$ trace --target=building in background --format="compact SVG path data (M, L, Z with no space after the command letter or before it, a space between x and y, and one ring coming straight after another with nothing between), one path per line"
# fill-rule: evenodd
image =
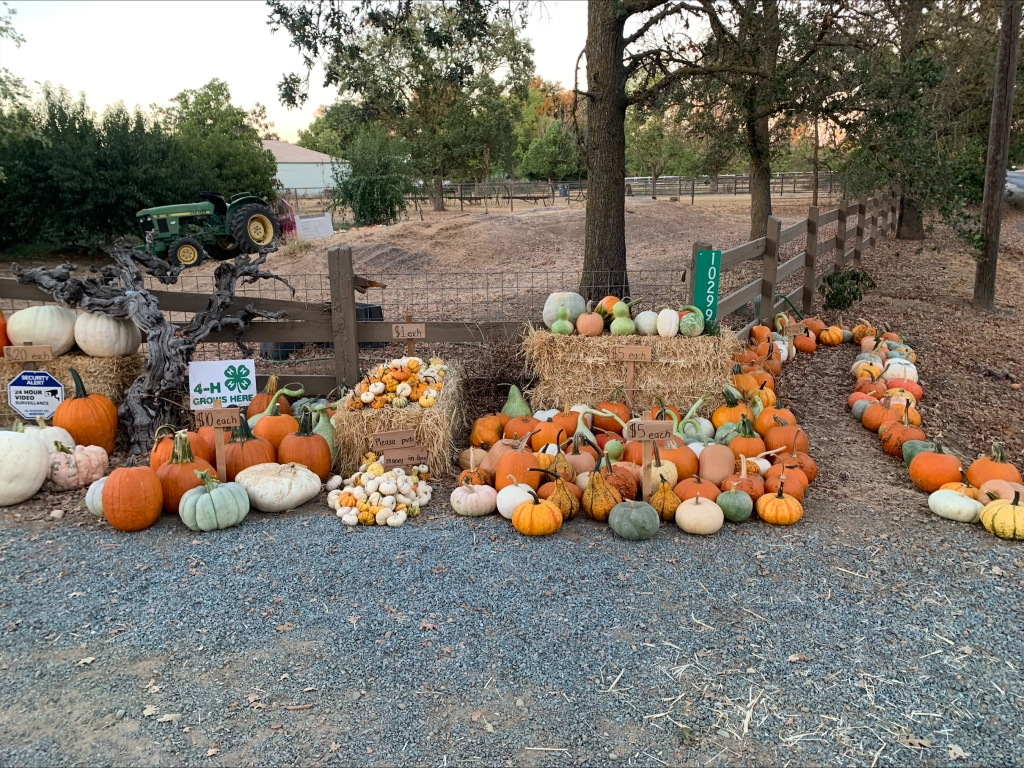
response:
M281 141L271 140L263 140L264 148L274 155L277 165L277 183L283 188L280 194L288 198L293 198L297 192L298 197L319 196L324 190L332 187L332 157L326 154Z

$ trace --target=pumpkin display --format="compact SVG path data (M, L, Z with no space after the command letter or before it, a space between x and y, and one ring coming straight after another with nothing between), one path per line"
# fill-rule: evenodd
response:
M187 432L183 430L175 433L171 457L155 471L161 482L164 513L178 514L181 498L187 491L200 486L202 482L195 472L206 470L215 471L209 462L194 457Z
M584 299L580 294L573 292L554 292L549 295L545 301L542 311L542 320L548 329L554 331L554 325L558 320L559 309L566 307L566 321L574 325L580 316L587 312L588 308Z
M686 533L697 535L712 535L718 532L723 526L725 517L721 508L713 501L705 499L698 495L682 502L676 510L675 519L677 526Z
M600 314L591 311L592 306L592 302L587 304L586 311L577 318L575 323L577 333L583 336L594 337L602 335L604 328L604 319Z
M231 439L225 446L225 461L226 477L229 482L234 481L238 473L247 468L256 465L277 462L277 453L273 445L264 438L254 436L245 418L239 420L238 426L232 429Z
M39 415L35 425L24 425L23 430L26 434L34 435L44 443L49 453L54 453L58 443L68 449L74 449L76 445L75 440L67 430L53 426L48 426L44 418Z
M564 477L550 470L536 469L530 471L542 473L553 479L540 487L538 494L539 498L549 501L557 506L563 515L563 521L571 520L577 515L581 507L582 492L571 480L567 481Z
M277 461L284 464L295 463L306 467L319 477L321 482L326 482L332 466L330 448L326 440L312 431L312 411L306 407L302 413L301 421L296 432L285 436L281 441L277 449Z
M719 495L715 501L721 509L726 520L737 523L745 521L751 516L754 506L754 501L749 494L738 488L736 483L733 486Z
M1000 499L994 500L985 505L980 514L980 520L987 531L1003 539L1016 540L1024 540L1024 507L1020 503L1021 495L1018 490L1012 500Z
M163 496L162 483L156 472L151 467L122 467L111 472L101 487L101 504L103 517L113 528L126 532L136 532L151 527L159 519L163 506Z
M459 484L452 492L450 499L450 504L457 515L469 517L480 517L493 513L497 507L497 491L488 485L473 483L469 477L461 480Z
M18 504L30 498L40 490L47 478L50 467L50 455L45 444L37 435L25 433L23 425L17 421L12 430L0 431L0 508Z
M279 379L277 375L271 374L260 393L254 396L247 407L245 417L250 419L264 412L268 407L279 389ZM292 415L291 407L289 399L283 395L275 401L278 407L279 413L285 415Z
M990 456L978 458L967 468L966 475L968 482L974 487L979 488L989 480L997 479L1012 483L1022 483L1022 477L1020 471L1012 464L1006 460L1005 453L1002 445L998 443L993 443Z
M267 463L246 468L236 475L235 481L245 489L253 509L265 512L283 512L302 505L316 497L321 489L321 482L318 476L306 467L293 463L289 464Z
M72 398L64 401L57 406L52 419L54 426L63 428L71 435L77 445L98 445L109 454L114 451L118 420L117 415L117 408L109 398L100 394L89 394L75 368L71 367L69 371L73 379L75 392Z
M621 538L631 541L643 541L651 538L659 531L661 519L658 513L651 504L641 501L627 501L616 504L609 513L608 524L612 531Z
M55 305L43 305L30 307L16 311L7 320L6 333L13 345L32 344L36 346L49 345L54 357L67 353L75 345L75 327L78 315L73 310Z
M532 498L531 494L532 488L528 485L518 483L514 477L510 479L510 483L497 492L496 501L496 506L499 513L503 517L510 520L515 509L524 502Z
M50 453L48 474L42 489L52 492L64 492L86 487L106 475L109 465L109 456L100 446L76 446L70 449L58 442L55 451Z
M911 480L919 489L929 493L939 490L943 484L959 481L962 469L960 460L951 454L945 452L940 442L936 438L934 442L935 446L933 451L922 451L916 454L909 464L909 472Z
M173 450L175 434L179 431L169 425L161 425L154 434L154 444L149 456L149 464L152 469L156 470L170 460ZM206 440L198 433L191 431L185 431L194 456L212 464L215 456L214 451Z
M528 433L499 458L494 471L495 485L496 490L500 491L511 483L523 483L535 491L539 486L539 475L528 470L541 467L535 455L527 449L527 445L532 435Z
M141 345L142 338L140 329L131 318L116 318L106 314L85 312L77 316L74 327L74 338L79 348L89 356L98 357L123 357L135 354Z
M973 523L978 521L984 505L976 500L950 489L939 489L929 495L928 502L929 509L938 516L960 522Z
M778 525L791 525L800 520L803 514L803 508L798 499L791 495L784 492L784 488L781 483L776 493L767 493L758 500L755 506L758 516L767 523Z
M179 517L189 530L206 532L224 529L238 525L247 515L250 509L249 498L244 488L236 482L220 483L208 470L195 472L202 485L185 492L179 503Z
M512 525L520 533L527 536L541 536L553 534L559 530L563 521L563 515L556 505L549 501L540 500L531 488L531 498L516 507L512 515Z

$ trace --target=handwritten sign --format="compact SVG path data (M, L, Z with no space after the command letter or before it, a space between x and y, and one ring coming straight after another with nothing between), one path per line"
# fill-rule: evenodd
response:
M41 362L48 361L53 359L52 350L49 345L13 345L4 347L4 359L10 362Z
M411 430L402 430L400 431L382 432L373 434L371 438L371 451L379 453L399 449L404 449L416 447L415 431Z
M195 410L194 415L196 428L230 429L238 426L240 422L240 410L237 408L214 408L216 409Z
M428 460L428 454L426 448L414 446L410 448L390 450L385 451L383 455L383 465L385 470L395 467L404 467L406 468L421 464L425 464Z
M631 346L611 347L610 359L614 361L637 362L653 362L653 351L651 347L635 345Z
M192 410L206 409L219 407L215 401L231 406L248 405L256 394L255 362L250 360L230 360L190 362L189 369L190 406Z
M425 324L403 323L405 324L396 323L392 325L392 337L396 340L421 340L425 339Z
M800 336L805 335L807 327L804 323L789 323L784 328L784 335L789 338L794 338Z
M631 440L652 441L669 439L673 434L673 423L670 421L631 421L626 424L625 436L627 440Z

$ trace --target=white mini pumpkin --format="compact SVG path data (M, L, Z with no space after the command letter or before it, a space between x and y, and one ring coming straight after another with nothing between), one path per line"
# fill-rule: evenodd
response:
M665 308L660 311L657 316L656 328L659 336L667 338L676 336L679 332L679 317L678 312L670 308Z
M484 485L472 485L467 481L455 488L452 493L450 499L451 506L458 515L469 517L481 517L493 513L497 504L497 492L494 488Z
M292 463L283 465L275 463L267 463L252 466L237 474L234 481L244 488L254 509L265 512L283 512L295 508L316 497L322 488L319 477L303 465Z
M53 426L48 426L44 418L41 416L36 419L36 425L25 425L24 430L26 434L34 434L43 442L50 454L56 452L56 445L58 442L67 448L73 450L76 446L74 439L65 429Z
M659 314L651 310L647 310L640 313L634 318L634 322L637 334L647 336L659 335L658 322Z
M685 532L698 535L712 535L722 528L724 521L724 513L717 504L697 496L681 503L675 512L675 520L678 527Z
M96 357L122 357L132 355L141 347L141 331L131 319L121 319L98 313L83 313L77 317L74 329L74 338L80 349L88 355Z
M499 513L506 519L511 519L514 511L518 506L526 501L534 499L529 485L519 483L507 486L498 492L496 499L496 506Z
M53 355L57 356L67 352L75 345L75 336L74 332L77 316L75 312L67 308L55 305L32 306L13 313L8 320L6 332L13 344L20 345L31 343L36 346L49 345Z
M47 476L49 469L49 454L43 442L35 434L26 434L20 422L15 424L15 430L0 432L0 507L12 506L30 498L40 490Z

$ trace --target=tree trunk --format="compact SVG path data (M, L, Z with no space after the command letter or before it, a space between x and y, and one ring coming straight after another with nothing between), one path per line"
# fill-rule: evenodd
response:
M766 232L767 219L772 213L771 199L770 138L768 116L748 119L746 123L746 136L750 161L751 226L749 239L754 240L764 236Z
M431 190L429 194L434 211L445 211L443 180L440 176L433 179Z
M819 141L820 141L818 120L815 117L813 137L812 172L812 206L818 206L819 188Z
M626 75L623 61L625 16L618 3L592 0L588 5L588 34L586 46L588 101L587 105L586 154L588 173L588 196L586 210L584 264L579 292L587 299L598 300L609 294L624 296L629 292L626 263L625 224L625 121L627 102L625 93Z
M997 273L997 260L1001 226L1001 211L1005 190L1005 183L1019 43L1021 12L1021 0L1004 0L1000 26L1000 39L996 65L995 82L985 174L981 221L983 241L982 252L977 262L973 302L976 307L988 310L994 309L995 286Z
M925 236L923 228L923 216L916 202L903 193L900 198L896 238L904 240L923 240Z
M652 185L651 192L651 199L657 199L657 181L660 176L660 172L656 166L652 165L651 170Z

